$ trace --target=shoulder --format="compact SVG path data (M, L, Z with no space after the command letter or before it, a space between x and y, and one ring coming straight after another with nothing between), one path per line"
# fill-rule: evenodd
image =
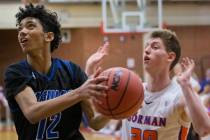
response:
M27 62L25 61L20 61L20 62L13 64L9 65L6 70L4 74L4 80L7 85L8 82L12 82L17 80L21 82L21 80L26 79L32 78L31 77L31 71L32 71Z
M11 64L7 67L10 68L14 68L12 69L18 68L22 68L26 67L26 63L28 63L24 60L25 61L20 61L16 63Z
M60 59L56 58L53 59L53 60L57 66L59 68L63 68L64 67L72 69L79 68L80 68L80 66L69 60Z
M14 74L22 74L26 75L28 73L29 69L29 68L26 61L20 61L20 62L13 64L9 65L6 70L5 73L5 75L13 73Z
M83 69L78 65L71 61L64 60L62 59L54 58L53 60L57 68L62 71L65 71L71 75L73 80L78 79L80 79L82 77L85 79L87 79L87 77Z

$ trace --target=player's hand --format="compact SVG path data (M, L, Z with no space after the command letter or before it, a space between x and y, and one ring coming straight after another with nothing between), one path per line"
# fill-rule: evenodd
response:
M85 72L88 74L86 75L90 75L94 73L101 63L103 59L106 55L108 55L109 46L109 42L105 42L103 46L99 47L100 48L96 51L98 52L96 52L89 57L86 63L86 65Z
M190 78L192 75L193 70L195 66L195 64L194 60L187 57L185 59L184 57L181 63L182 68L182 72L181 73L177 75L177 80L180 85L190 84Z
M89 77L87 81L81 86L77 89L76 90L76 91L80 96L82 100L92 98L92 99L96 99L100 97L106 97L106 91L108 90L108 86L107 86L104 84L102 84L108 80L108 78L109 77L100 75L101 71L101 70L100 66L93 75Z

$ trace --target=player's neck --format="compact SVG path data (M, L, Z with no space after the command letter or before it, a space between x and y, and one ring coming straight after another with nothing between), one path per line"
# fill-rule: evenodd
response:
M33 69L40 73L47 74L50 69L52 62L51 57L51 53L49 52L45 53L47 52L43 53L45 52L39 52L41 53L31 54L29 55L28 53L27 58L27 62L31 65Z
M147 81L147 87L146 87L148 91L155 92L160 91L165 88L169 85L171 81L169 75L170 74L162 73L158 73L160 74L153 75L149 75Z

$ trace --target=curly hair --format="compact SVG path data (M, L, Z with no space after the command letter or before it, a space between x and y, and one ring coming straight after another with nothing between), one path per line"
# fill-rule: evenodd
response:
M19 10L19 12L15 15L16 19L16 25L19 25L22 20L27 17L33 17L37 19L39 19L40 22L43 27L44 32L53 32L54 34L54 38L50 45L51 49L51 52L58 48L58 47L61 42L61 29L60 31L61 26L58 20L57 14L46 9L45 8L43 5L38 5L34 6L33 4L29 4L25 6L25 8L20 7Z
M181 54L181 47L179 43L178 39L174 31L173 33L172 31L167 29L162 29L164 30L156 30L150 33L149 36L151 38L158 38L162 39L163 42L166 48L166 51L169 52L174 52L176 54L176 58L175 59L170 66L170 70L174 69L173 68L178 62L180 58Z

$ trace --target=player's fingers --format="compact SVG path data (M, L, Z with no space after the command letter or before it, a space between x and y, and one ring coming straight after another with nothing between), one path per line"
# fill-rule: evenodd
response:
M193 64L193 60L189 58L188 59L188 66L192 66Z
M109 42L105 42L102 47L101 50L102 53L107 54L109 49Z
M108 76L102 75L100 76L99 76L94 79L94 83L98 84L102 82L104 82L108 80Z
M181 64L183 68L183 70L186 70L187 64L187 58L185 58L187 57L183 58Z
M105 92L101 91L92 90L88 93L90 93L91 97L102 98L106 97L107 95Z
M102 68L101 67L97 65L96 68L96 70L93 75L94 78L98 77L102 71Z
M185 66L183 65L185 65L183 61L183 59L180 63L181 67L182 67L182 71L186 70L185 69Z
M186 64L188 67L192 67L193 68L195 64L194 60L189 58L188 56L186 59Z
M101 104L99 105L103 104L102 101L101 101L95 97L92 98L93 102L97 103L95 104Z
M104 50L109 46L109 42L105 42L102 46L99 47L97 51L100 52Z
M189 59L190 58L186 57L184 59L184 65L185 71L189 65Z
M97 51L98 52L100 52L101 51L103 46L100 46Z
M95 85L94 89L95 87L95 90L100 91L107 91L108 90L108 86L100 84L96 84L98 85Z
M186 64L187 62L187 58L185 56L182 60L183 64L187 65Z
M195 65L195 61L192 59L190 59L190 63L194 65Z

